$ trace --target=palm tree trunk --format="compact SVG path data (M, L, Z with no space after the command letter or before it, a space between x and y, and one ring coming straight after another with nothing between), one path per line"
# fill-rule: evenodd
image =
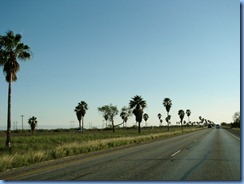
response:
M83 134L84 128L84 117L83 116L81 117L82 123L82 130L81 130Z
M81 133L81 120L79 120L79 129Z
M181 122L181 127L183 133L182 121Z
M125 121L123 119L123 132L125 129Z
M169 130L169 121L168 123L169 119L167 122L168 126L168 132ZM169 116L169 112L167 112L167 118Z
M9 88L8 91L8 107L7 122L7 128L6 141L6 145L10 150L11 148L10 138L11 134L11 88L12 78L12 74L10 74Z
M140 121L139 123L138 121L138 133L141 133Z

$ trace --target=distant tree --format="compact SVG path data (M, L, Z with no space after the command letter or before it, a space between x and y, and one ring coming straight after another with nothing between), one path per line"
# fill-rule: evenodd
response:
M186 113L188 117L188 123L190 123L190 118L191 112L189 108L188 110L187 108Z
M203 119L200 115L199 117L200 123L198 123L203 125L204 121L204 117Z
M167 118L169 116L169 112L171 108L172 104L172 102L170 98L165 98L163 102L163 104L166 109L167 113ZM167 121L168 127L168 132L169 130L169 124Z
M232 117L234 122L232 124L231 122L231 127L234 128L240 128L240 112L236 112L233 116L234 117Z
M200 115L199 118L200 122L202 119L202 117Z
M84 129L84 117L86 113L87 109L88 111L88 106L86 102L85 101L81 101L80 104L79 102L77 106L76 106L74 111L76 112L76 115L79 122L79 131L80 129L83 134ZM81 126L81 120L82 122L82 129Z
M183 124L186 125L186 121L184 119Z
M204 119L204 123L205 121L204 125L207 126L208 122L207 119Z
M125 106L123 107L122 107L120 115L121 119L122 117L123 123L122 121L123 127L125 127L125 123L127 122L128 118L128 117L132 115L131 109Z
M28 123L30 126L32 133L32 135L37 125L37 118L33 116L34 117L29 118Z
M98 111L102 113L104 118L106 116L108 119L112 124L113 132L115 132L114 118L118 113L119 112L117 108L117 106L113 106L111 103L110 105L106 105L101 107L98 107Z
M8 107L7 124L6 145L10 150L11 148L10 138L11 128L11 103L12 85L11 87L12 82L18 81L17 80L17 72L19 71L20 67L19 63L17 62L17 58L21 60L26 60L31 58L31 54L30 47L26 45L21 42L22 36L19 34L14 34L14 32L10 31L6 32L6 36L1 36L0 34L0 63L4 65L3 71L5 75L6 80L9 84L8 89Z
M184 116L185 114L184 109L183 111L182 109L178 111L178 114L180 118L181 128L183 133L182 121L183 123Z
M147 121L149 117L149 116L146 112L144 115L143 113L143 118L147 125Z
M143 110L147 105L145 100L142 100L144 99L140 96L137 95L133 97L132 98L129 103L129 107L134 110L132 111L135 116L136 122L138 122L138 133L142 132L141 131L140 125L142 121L143 111Z
M158 117L160 122L160 125L158 126L162 126L163 119L162 121L161 117L162 117L161 113L158 113Z
M165 119L168 125L169 127L169 125L171 122L170 123L171 115L168 115ZM169 129L168 128L168 130L169 130Z
M222 122L221 125L222 126L226 126L229 125L225 122Z

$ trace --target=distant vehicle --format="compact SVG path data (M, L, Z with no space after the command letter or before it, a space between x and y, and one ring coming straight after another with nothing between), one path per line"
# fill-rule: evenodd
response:
M219 129L220 127L220 125L218 124L216 124L216 129Z
M210 124L208 124L208 128L212 128L212 125Z

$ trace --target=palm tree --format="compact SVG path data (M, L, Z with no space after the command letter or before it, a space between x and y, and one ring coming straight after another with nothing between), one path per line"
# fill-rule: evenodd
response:
M187 108L186 113L188 117L188 122L190 125L190 118L189 118L191 114L191 112L189 108L188 110Z
M120 117L122 118L123 122L122 121L123 127L123 131L125 127L125 125L126 121L127 123L128 117L126 116L126 112L121 111L123 112L120 113Z
M8 91L8 109L7 124L6 145L10 150L11 148L10 140L11 126L11 95L12 91L11 90L11 83L17 80L17 72L19 71L20 67L19 63L17 62L17 58L21 60L31 59L31 53L30 48L29 46L22 43L21 40L22 36L19 34L15 35L12 31L8 31L5 36L0 36L0 44L1 52L0 57L1 63L4 63L4 67L3 69L6 79L6 80L9 84Z
M170 124L171 115L168 115L165 119L168 125Z
M28 122L31 128L32 133L32 135L37 125L37 118L33 116L34 117L29 118Z
M171 108L172 104L172 102L170 98L165 98L163 102L163 104L166 109L167 113L167 118L169 116L169 112ZM169 130L169 122L168 124L168 132Z
M129 107L134 110L132 111L135 116L136 122L138 122L138 133L142 132L141 131L140 128L140 124L142 121L143 110L147 105L145 100L142 100L144 99L140 96L137 95L133 97L132 98L129 103Z
M162 125L163 120L160 118L162 117L161 113L158 113L158 117L160 122L160 125L158 126Z
M182 123L184 118L185 113L182 109L178 111L178 114L180 118L181 125L182 133L183 131Z
M125 123L127 122L129 115L130 117L132 113L130 108L123 106L125 107L122 107L120 115L121 119L122 117L123 123L122 121L123 127L124 128L125 127Z
M88 106L86 102L85 101L81 101L76 107L74 111L76 112L77 118L79 122L79 128L82 132L83 134L84 128L84 117L86 113L87 109L88 111ZM82 122L82 130L81 127L81 120Z
M147 125L147 121L149 117L149 116L146 112L144 115L143 113L143 118ZM145 126L146 126L146 125L145 124Z

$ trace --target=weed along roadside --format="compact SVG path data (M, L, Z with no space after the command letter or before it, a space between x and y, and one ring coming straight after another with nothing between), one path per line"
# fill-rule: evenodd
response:
M148 129L142 130L142 133L136 135L134 134L135 130L133 129L124 131L122 130L118 130L114 133L104 130L100 130L86 131L83 135L74 130L39 130L33 136L29 131L23 132L12 132L12 150L11 155L4 147L0 147L1 161L0 168L0 172L5 170L14 168L19 167L26 166L46 161L65 157L93 152L100 150L106 150L111 149L117 147L141 143L174 136L185 133L201 130L203 127L189 127L185 128L183 133L182 132L180 127L172 127L170 131L161 128L155 129ZM1 131L0 145L4 145L4 139Z

